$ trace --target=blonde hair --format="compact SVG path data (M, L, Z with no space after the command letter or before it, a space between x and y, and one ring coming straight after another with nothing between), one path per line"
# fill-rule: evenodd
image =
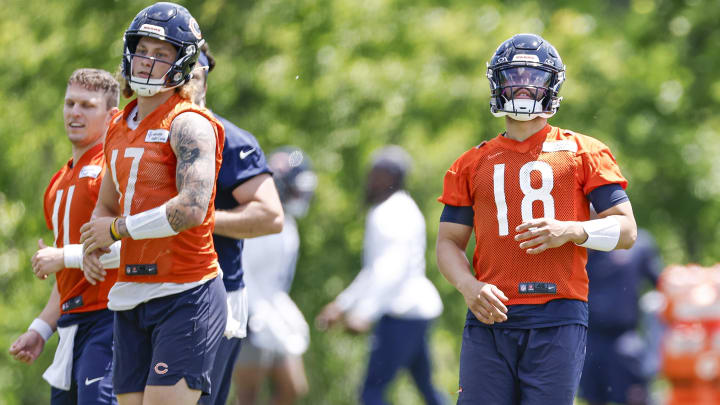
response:
M105 96L107 111L119 105L119 83L109 72L100 69L82 68L74 71L68 81L68 86L73 85L79 85L90 91L102 91Z

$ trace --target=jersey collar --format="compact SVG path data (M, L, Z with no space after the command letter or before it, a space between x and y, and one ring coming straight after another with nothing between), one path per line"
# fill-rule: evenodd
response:
M522 142L511 139L499 134L496 138L496 140L500 146L523 153L528 151L539 143L541 143L545 141L552 130L557 129L549 124L546 124L543 128Z

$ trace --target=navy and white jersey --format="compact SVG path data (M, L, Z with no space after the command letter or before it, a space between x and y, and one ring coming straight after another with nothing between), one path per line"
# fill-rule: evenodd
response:
M233 190L246 181L258 175L265 173L273 174L267 163L266 158L256 139L251 133L239 128L224 118L216 115L225 128L225 139L221 167L218 175L215 208L219 210L233 209L239 205L232 194ZM218 256L220 266L223 272L223 281L228 292L235 291L244 287L241 255L244 241L213 234L214 243Z

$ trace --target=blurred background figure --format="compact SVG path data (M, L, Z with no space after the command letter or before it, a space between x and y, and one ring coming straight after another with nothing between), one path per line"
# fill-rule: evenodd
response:
M631 249L606 252L588 249L587 271L589 279L589 325L586 350L586 357L580 384L580 396L593 405L612 403L632 405L644 405L649 403L648 384L659 370L659 347L662 331L656 313L645 310L641 302L653 303L652 293L641 299L641 293L655 288L663 265L654 240L646 230L639 229L637 241Z
M238 127L231 122L213 112L225 127L225 135L222 164L218 174L215 201L215 225L213 240L223 274L223 281L227 294L228 314L224 336L221 340L210 376L212 386L211 395L200 398L199 405L225 405L229 395L234 365L241 348L241 339L245 338L249 314L243 264L241 260L245 239L281 232L283 221L283 210L264 151L253 134ZM206 97L209 73L215 70L216 62L207 42L201 45L198 66L205 68L204 73L194 76L191 82L199 89L194 94L194 103L206 108Z
M294 147L283 147L272 153L268 160L285 213L282 233L246 239L242 258L248 292L250 317L249 322L249 335L242 348L235 367L234 376L238 403L244 405L256 404L266 378L271 378L271 397L268 403L275 405L290 404L308 392L308 384L301 355L306 351L309 343L309 328L303 316L288 295L294 277L300 244L296 219L305 216L317 184L317 178L311 167L310 158L301 150Z
M668 327L662 343L662 373L670 385L667 405L709 405L720 404L720 263L708 268L692 264L683 266L673 265L664 270L659 280L659 289L666 302L663 314Z
M362 269L351 284L333 301L326 305L315 321L321 331L341 321L352 332L365 332L376 322L370 346L369 363L360 401L366 405L387 404L384 398L385 391L400 368L407 368L427 405L443 404L442 397L432 384L431 362L428 347L428 333L431 320L442 313L442 303L435 287L425 276L426 227L423 215L405 189L405 179L411 164L409 155L399 146L388 146L375 153L367 180L366 201L370 207L366 220Z

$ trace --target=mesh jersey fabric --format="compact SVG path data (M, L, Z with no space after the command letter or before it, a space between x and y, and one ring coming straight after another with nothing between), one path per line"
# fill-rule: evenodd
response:
M44 215L48 228L54 232L54 246L60 248L68 244L80 244L80 227L89 221L97 200L105 166L102 143L86 151L76 162L71 159L53 176L44 194ZM107 269L105 281L92 285L86 280L81 269L65 268L55 274L60 297L61 314L78 313L106 309L108 300L108 292L114 283L117 276L117 269ZM70 300L73 304L64 307Z
M221 123L209 112L175 94L142 120L136 129L132 130L126 125L128 116L138 102L133 101L114 117L109 127L105 145L105 155L111 177L120 196L120 215L125 216L135 214L160 206L178 194L176 182L176 171L177 159L170 144L169 132L174 118L185 112L196 112L208 119L214 128L216 139L215 162L215 182L221 165L224 140L224 130ZM216 277L219 267L213 242L215 183L207 212L202 224L165 238L134 240L130 238L123 238L118 281L158 283L162 282L187 283ZM156 267L156 274L133 275L134 269L147 265Z
M473 264L477 280L496 285L511 299L507 304L542 304L554 299L565 298L587 301L588 279L585 269L587 250L570 242L535 255L527 254L514 239L516 227L530 219L548 217L563 221L584 221L589 219L589 202L586 195L599 186L616 183L626 189L627 183L608 148L596 139L570 131L548 125L524 141L519 142L500 135L469 150L456 160L445 175L443 194L438 200L445 204L457 206L471 206L474 211L474 229L476 241ZM536 282L554 286L552 293L536 291Z

